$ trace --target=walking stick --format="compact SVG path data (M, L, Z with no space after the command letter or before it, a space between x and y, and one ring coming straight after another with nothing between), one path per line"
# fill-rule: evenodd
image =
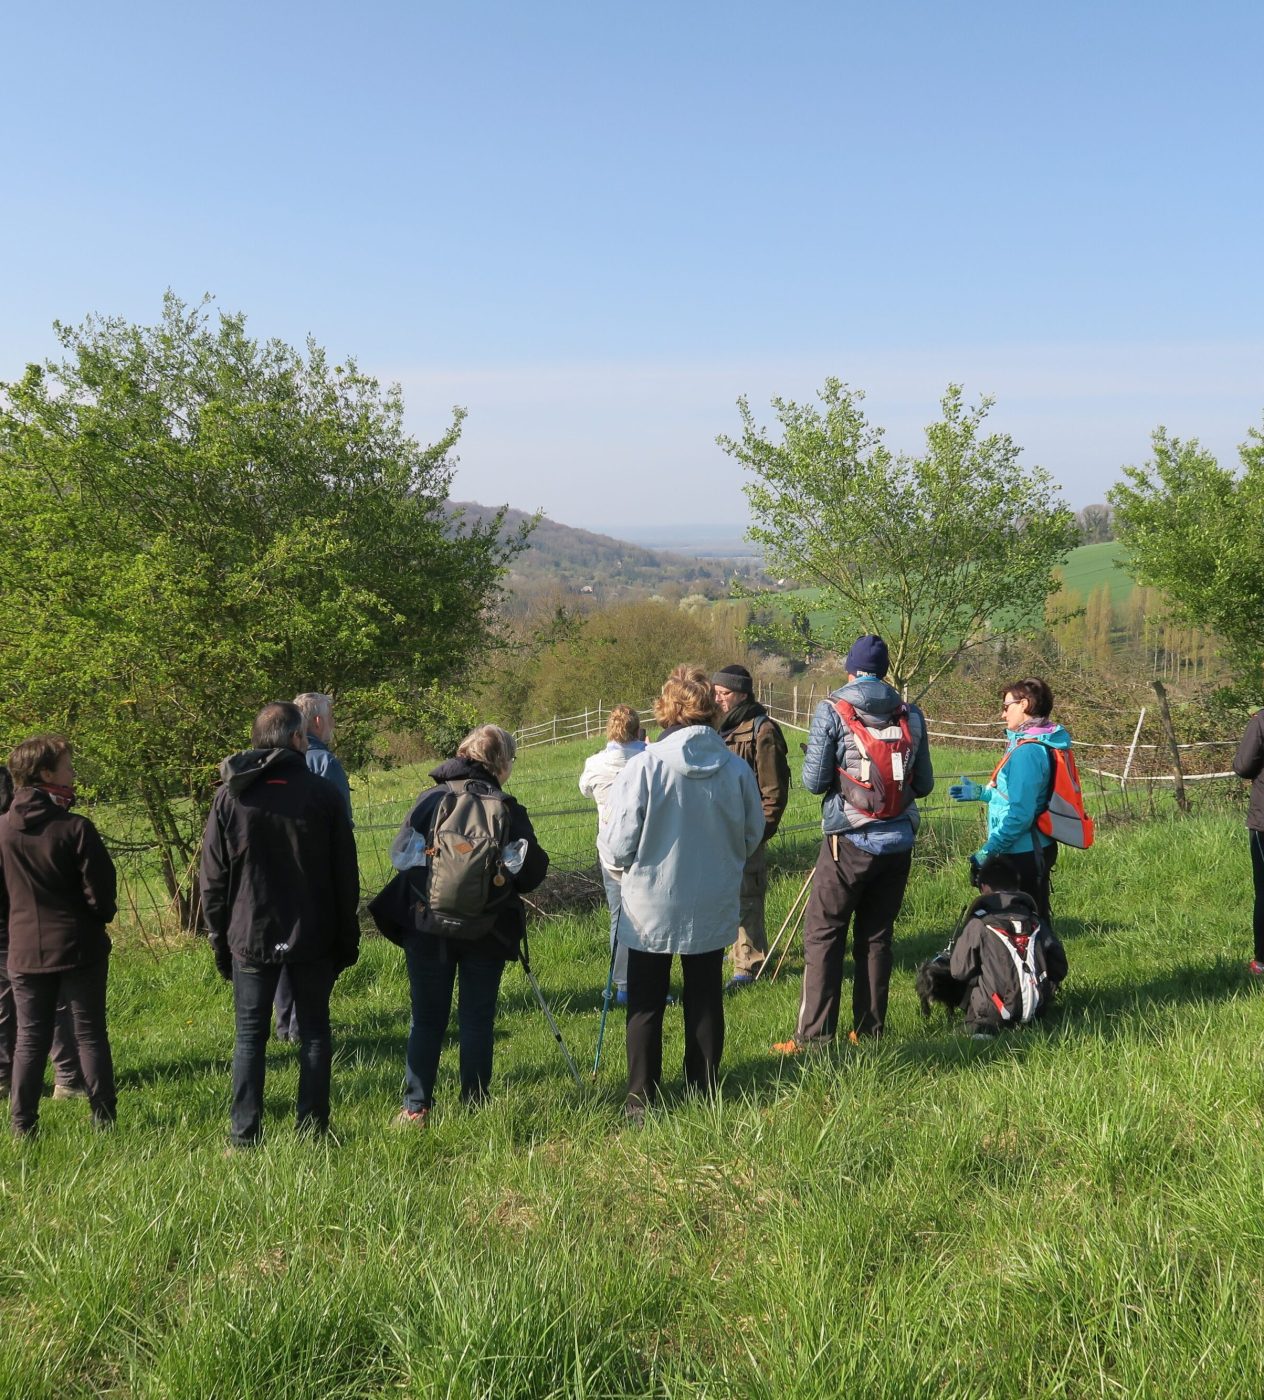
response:
M767 953L764 960L756 974L754 980L758 981L764 969L768 964L798 908L800 901L804 899L810 887L813 878L814 870L810 870L800 890L797 894L782 926Z
M622 910L622 901L616 916L615 927L612 939L608 976L604 991L598 1038L592 1072L592 1079L596 1080L599 1069L607 1017L612 995L613 980L618 947L618 933Z
M540 1006L544 1014L576 1084L582 1087L582 1079L573 1059L564 1042L559 1028L544 997L537 980L530 966L526 935L522 939L519 954L519 960Z
M795 933L804 921L808 900L804 900L786 943L785 947L769 981L775 981L792 946Z

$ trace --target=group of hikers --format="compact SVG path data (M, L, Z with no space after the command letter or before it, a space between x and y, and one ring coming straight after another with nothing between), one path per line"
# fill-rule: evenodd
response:
M626 1008L627 1118L638 1123L661 1090L663 1025L673 957L681 959L685 1088L708 1096L716 1091L724 1045L725 999L754 984L769 953L765 917L767 846L786 810L791 781L786 739L740 664L712 674L683 664L668 676L652 709L661 734L649 743L637 712L621 704L610 713L607 746L585 763L579 786L599 809L597 850L609 907L611 956L605 999ZM334 755L331 697L314 692L264 706L254 720L250 749L225 758L204 834L200 875L201 912L217 971L232 984L235 1011L230 1144L247 1148L261 1139L267 1045L272 1027L299 1046L298 1129L320 1135L330 1127L331 988L360 955L359 877L347 776ZM550 864L523 805L506 790L517 752L514 737L497 725L480 725L435 769L390 849L396 874L368 905L376 928L404 949L412 1005L399 1124L425 1126L432 1111L441 1052L456 994L461 1100L476 1105L489 1094L499 987L507 963L525 959L525 895L542 883ZM74 759L66 739L43 734L17 744L0 782L0 998L0 1091L9 1090L14 1135L35 1133L46 1060L53 1053L56 1095L85 1095L97 1127L114 1125L117 1094L105 1015L110 923L116 912L115 868L92 821L74 812ZM922 799L935 787L925 717L887 682L889 651L880 636L861 636L846 654L847 681L816 707L804 752L802 784L822 799L822 842L803 919L805 968L796 1028L774 1051L795 1056L838 1037L848 937L854 965L850 1041L879 1038L885 1029L896 922L909 876ZM968 861L973 894L947 950L918 969L918 995L963 1009L966 1032L984 1038L1042 1015L1066 972L1066 957L1053 932L1049 884L1060 844L1091 844L1068 732L1050 719L1054 698L1043 679L1023 678L1004 688L1005 753L985 785L964 778L948 790L955 802L987 804L987 839ZM1264 737L1242 763L1264 768ZM1260 944L1251 971L1264 971Z

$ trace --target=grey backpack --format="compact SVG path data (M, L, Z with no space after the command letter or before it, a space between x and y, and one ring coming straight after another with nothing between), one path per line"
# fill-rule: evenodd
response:
M436 935L461 940L475 940L492 932L499 912L514 892L512 879L503 865L503 851L509 839L510 814L506 795L481 780L471 779L446 783L447 791L438 803L427 849L428 875L423 928Z

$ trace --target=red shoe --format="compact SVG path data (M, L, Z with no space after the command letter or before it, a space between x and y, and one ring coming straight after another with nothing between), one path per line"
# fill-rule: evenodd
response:
M1257 960L1252 960L1248 965L1247 969L1249 974L1256 977L1264 977L1264 964Z
M403 1108L395 1119L396 1124L402 1126L412 1126L418 1128L427 1128L431 1109L424 1107L416 1111Z

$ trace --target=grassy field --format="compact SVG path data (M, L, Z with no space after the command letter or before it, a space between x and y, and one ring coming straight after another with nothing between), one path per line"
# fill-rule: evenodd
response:
M622 1024L612 1020L600 1079L575 1087L519 970L508 970L498 1024L495 1100L477 1114L456 1105L454 1047L448 1050L431 1130L396 1130L408 998L400 953L376 938L335 990L335 1142L299 1142L292 1131L295 1056L279 1045L269 1060L267 1139L256 1153L224 1155L232 1009L203 946L182 946L161 957L126 939L112 966L111 1023L120 1080L120 1129L92 1136L83 1103L46 1102L39 1141L0 1144L0 1395L17 1397L756 1396L1258 1396L1264 1389L1264 1230L1257 1216L1264 1180L1260 1046L1264 1009L1247 980L1249 863L1238 819L1215 814L1110 827L1092 852L1059 863L1055 901L1073 969L1055 1022L979 1046L917 1011L912 968L944 942L964 898L960 856L974 844L974 811L929 829L899 927L889 1035L883 1043L786 1064L767 1048L794 1028L800 962L731 1003L721 1103L681 1100L679 1012L668 1012L666 1102L639 1133L622 1127ZM576 1058L591 1065L605 968L603 912L545 918L533 926L533 963ZM513 785L540 810L577 770L573 751L523 755ZM814 843L782 846L769 904L774 931L800 884ZM405 807L418 775L394 774Z

